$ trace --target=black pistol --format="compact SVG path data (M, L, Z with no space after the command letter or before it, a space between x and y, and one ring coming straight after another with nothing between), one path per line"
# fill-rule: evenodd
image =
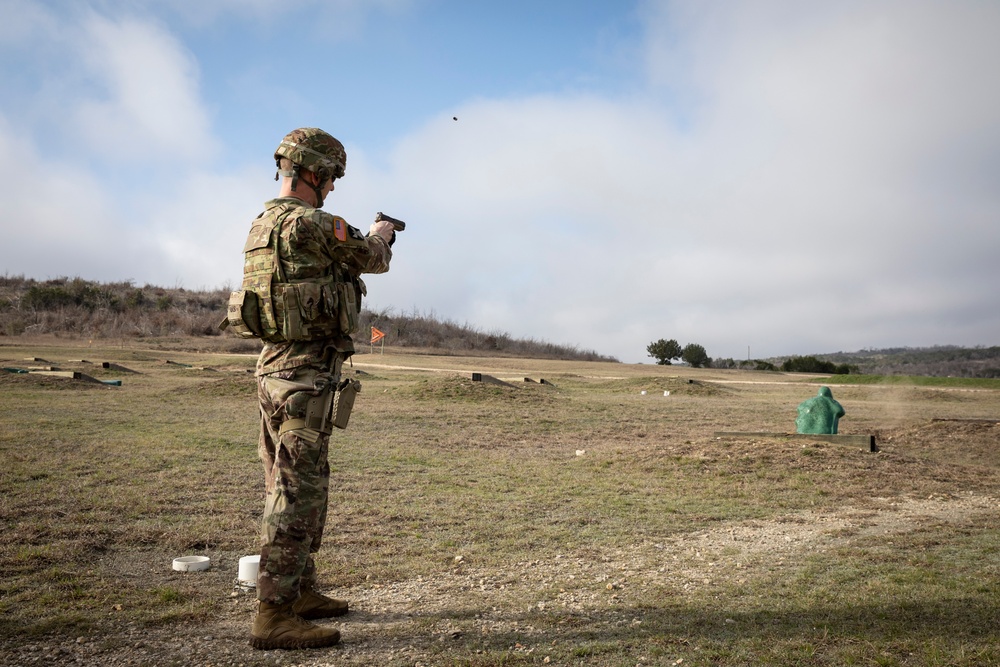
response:
M405 230L406 224L405 222L384 214L381 211L376 214L375 222L384 221L390 222L392 224L394 231L401 231Z

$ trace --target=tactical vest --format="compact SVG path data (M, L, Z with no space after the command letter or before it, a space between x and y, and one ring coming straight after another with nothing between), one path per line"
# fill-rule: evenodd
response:
M291 212L302 207L293 203L282 203L266 210L254 222L244 248L245 261L242 289L231 293L226 322L241 338L260 338L268 342L307 341L352 334L357 328L364 285L358 277L351 276L340 262L332 263L330 275L308 280L288 280L282 268L279 247L281 228ZM335 225L347 225L343 219L334 218Z

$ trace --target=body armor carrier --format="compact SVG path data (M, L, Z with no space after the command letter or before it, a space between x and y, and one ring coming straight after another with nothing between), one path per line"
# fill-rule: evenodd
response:
M282 226L292 210L300 207L295 204L283 203L265 211L255 220L244 248L245 261L242 289L231 293L224 327L228 324L241 338L259 338L272 343L316 340L341 335L349 336L356 330L364 286L360 278L351 276L340 262L333 262L330 275L309 280L288 280L282 268L279 250L279 239ZM343 220L335 219L340 224L347 225Z

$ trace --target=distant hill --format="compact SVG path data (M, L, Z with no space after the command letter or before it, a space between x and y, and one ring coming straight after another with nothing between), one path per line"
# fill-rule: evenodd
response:
M919 348L904 347L818 354L774 357L768 359L750 360L716 359L711 363L714 368L728 368L837 374L898 375L940 377L1000 378L1000 346L967 348L956 346L934 346Z
M98 338L145 338L190 337L219 339L226 350L251 352L260 349L259 341L239 339L230 332L221 332L217 327L225 315L229 293L227 289L196 291L147 285L138 287L131 282L100 283L73 277L39 281L18 276L0 276L0 336L27 335L53 335ZM516 339L500 330L484 332L470 326L439 320L432 315L395 313L390 310L375 312L364 309L356 342L366 342L372 325L387 333L387 345L444 354L452 354L616 362L615 358L567 345L560 345L532 339Z
M196 291L147 285L139 287L131 282L101 283L74 278L39 281L18 276L0 276L0 336L48 334L71 337L127 339L184 337L214 342L213 346L232 351L252 352L259 349L259 341L241 339L217 329L226 309L229 290ZM372 325L387 333L387 346L431 353L618 362L616 358L588 350L531 339L516 339L500 330L482 331L470 325L438 320L433 314L377 312L363 310L356 342L365 343ZM922 348L902 347L809 355L817 359L851 367L851 372L878 375L909 375L1000 378L1000 346L982 347L935 346ZM743 368L760 364L780 368L790 357L777 357L756 362L716 360L717 367Z
M812 355L818 358L837 364L856 366L861 373L876 375L911 375L918 376L1000 378L1000 346L966 348L957 346L942 345L933 347L870 349L853 352L842 352ZM782 357L771 361L779 365L788 357Z

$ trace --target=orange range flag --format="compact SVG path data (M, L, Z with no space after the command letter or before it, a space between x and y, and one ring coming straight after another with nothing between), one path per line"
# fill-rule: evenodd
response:
M379 341L385 337L385 333L381 331L374 327L372 327L371 344Z

